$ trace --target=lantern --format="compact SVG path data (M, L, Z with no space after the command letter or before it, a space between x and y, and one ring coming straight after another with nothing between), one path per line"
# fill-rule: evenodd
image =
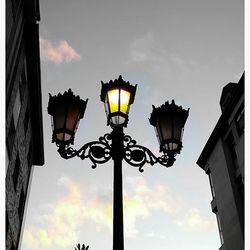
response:
M160 152L162 151L166 154L172 157L181 151L182 145L182 137L185 123L187 119L189 113L189 109L187 110L182 109L182 107L175 104L174 100L172 100L172 103L167 102L161 106L157 108L154 107L149 120L151 125L155 126L156 133L159 141L160 147Z
M105 83L101 82L102 83L101 96L101 101L104 102L106 114L107 114L107 125L111 125L111 127L120 126L127 126L128 120L129 107L134 101L135 94L137 85L133 86L128 82L124 81L120 75L119 78L114 80L115 81L109 81L109 83Z
M60 145L61 144L68 145L74 143L74 136L80 119L83 118L87 103L87 99L86 101L81 100L79 96L74 95L70 88L67 92L65 91L63 95L59 93L57 96L52 96L49 94L48 112L52 117L52 127L53 129L52 142L55 142Z

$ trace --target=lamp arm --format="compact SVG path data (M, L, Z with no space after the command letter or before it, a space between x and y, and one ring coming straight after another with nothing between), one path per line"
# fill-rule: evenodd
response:
M89 158L92 162L93 163L92 168L96 168L97 164L101 164L107 162L111 157L111 136L110 134L106 134L103 136L99 137L99 141L95 141L89 142L84 145L78 150L74 149L71 147L66 146L62 144L59 145L59 147L58 151L62 158L67 159L68 159L72 158L76 156L84 160L85 158Z
M103 136L99 137L99 141L95 141L89 142L84 145L78 150L60 143L58 151L62 158L67 159L72 158L76 156L83 160L88 158L93 162L92 168L96 168L97 164L101 164L105 163L111 159L112 155L112 139L111 134L106 134ZM139 167L139 171L142 172L144 171L143 168L146 163L153 165L158 163L166 167L172 166L175 160L174 156L168 156L164 154L158 157L153 154L149 149L143 146L137 144L137 142L128 135L123 136L124 153L123 157L127 163L135 167Z
M124 136L124 141L125 147L124 149L125 153L124 158L127 163L135 167L139 167L139 171L142 172L144 171L143 168L146 163L148 163L151 165L158 163L166 167L168 167L172 166L175 160L174 156L170 157L164 154L164 155L158 157L153 154L149 149L143 146L139 145L137 145L137 142L127 135Z

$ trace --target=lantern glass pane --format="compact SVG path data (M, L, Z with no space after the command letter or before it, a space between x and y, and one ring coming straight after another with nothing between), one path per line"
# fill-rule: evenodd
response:
M130 97L130 92L123 90L121 90L120 99L120 111L126 114L128 110Z
M166 143L167 149L170 150L176 150L178 148L178 144L174 142L168 142L170 143Z
M65 124L65 121L66 109L65 105L61 104L63 105L58 105L55 107L54 122L54 127L56 130L59 129L64 128Z
M64 141L67 141L71 139L72 135L71 135L67 133L65 133L65 136Z
M121 125L125 123L125 118L119 115L115 115L117 116L112 116L111 119L111 123L115 125Z
M111 120L112 124L118 125L119 123L119 121L118 116L115 116L111 117Z
M173 142L168 142L170 143L166 143L164 146L165 149L169 151L177 150L178 146L178 144Z
M159 143L160 146L161 144L162 137L161 139L158 128L154 127L156 136Z
M59 141L63 141L63 133L58 133L57 132L56 137Z
M119 121L118 119L118 125L121 125L125 123L125 118L121 116L118 117Z
M161 131L162 135L163 138L161 139L165 140L173 138L172 137L172 121L171 116L161 115L158 122L161 123L157 126L160 126Z
M79 109L78 107L74 105L70 105L68 108L67 118L66 125L66 129L67 129L73 132L75 131L75 129L79 115Z
M162 133L160 125L159 120L157 120L156 126L155 130L156 128L156 132L160 145L163 140Z
M108 91L108 96L110 111L112 113L120 111L126 114L128 110L130 97L130 92L124 90L114 89L116 90L112 90ZM120 97L119 94L119 90L120 92ZM119 97L120 99L120 104L119 101ZM120 110L119 107L119 103L120 105Z
M67 141L71 139L72 135L71 135L67 133L57 133L56 136L57 140L66 142Z
M181 141L181 137L182 133L183 122L180 116L181 115L177 113L174 117L174 131L173 135L174 139L179 140L177 141Z
M119 102L119 89L114 89L116 90L112 90L108 91L108 96L110 111L111 113L116 112L120 111L119 110L119 106L118 108Z

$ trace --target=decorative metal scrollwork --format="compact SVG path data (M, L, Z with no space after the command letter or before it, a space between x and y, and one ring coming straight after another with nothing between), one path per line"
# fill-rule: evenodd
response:
M102 164L107 162L112 156L112 138L111 134L106 134L98 139L100 140L87 143L78 150L74 149L71 147L63 145L59 145L58 151L63 158L68 159L72 158L76 156L80 157L82 160L88 158L93 162L92 168L96 168L98 164ZM143 168L146 163L153 165L158 163L166 167L172 166L175 160L174 156L170 157L165 154L159 157L157 157L147 148L143 146L137 144L137 142L126 134L123 138L124 149L124 153L123 157L127 163L135 167L139 167L139 171L142 172L144 171Z
M100 140L87 143L78 150L76 150L71 147L67 147L64 145L60 145L58 151L63 158L68 159L72 158L76 156L80 157L82 160L86 158L89 158L92 162L93 163L92 168L96 168L97 164L101 164L107 162L111 157L111 136L110 134L106 134L98 139Z
M133 140L130 136L126 135L125 137L124 135L125 153L124 158L126 162L133 166L138 167L140 172L143 172L143 166L147 163L154 165L155 163L159 163L165 167L169 167L173 165L175 159L173 158L169 158L168 156L164 155L157 157L147 148L143 146L139 145L137 145L135 140Z

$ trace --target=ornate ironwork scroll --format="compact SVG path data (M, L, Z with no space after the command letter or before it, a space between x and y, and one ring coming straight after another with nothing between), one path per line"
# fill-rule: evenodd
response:
M102 164L107 162L112 156L112 141L111 134L106 134L98 139L100 141L93 141L88 143L83 146L78 150L74 149L71 147L64 145L59 145L58 151L63 158L68 159L72 158L76 156L81 158L83 161L85 158L89 158L93 164L91 168L96 168L98 164ZM174 155L173 157L169 157L165 154L159 157L155 156L149 149L143 146L136 144L138 143L128 135L123 136L124 152L123 157L127 163L135 167L138 167L140 172L144 172L143 168L146 163L153 165L158 163L166 167L172 166L175 160Z
M101 164L107 162L111 157L111 136L110 134L106 134L98 139L100 140L98 141L93 141L88 143L83 146L78 150L71 148L73 147L68 147L64 145L60 145L58 151L63 158L68 159L72 158L76 156L80 157L82 160L86 158L89 158L92 162L93 163L92 168L96 168L97 164Z
M158 163L166 167L168 167L172 166L175 160L174 158L166 156L168 155L163 155L159 157L157 157L147 148L143 146L135 144L137 143L137 142L127 135L124 136L124 140L125 150L124 148L125 153L124 158L127 163L133 166L138 167L140 172L144 172L143 167L146 163L153 165L157 163Z

